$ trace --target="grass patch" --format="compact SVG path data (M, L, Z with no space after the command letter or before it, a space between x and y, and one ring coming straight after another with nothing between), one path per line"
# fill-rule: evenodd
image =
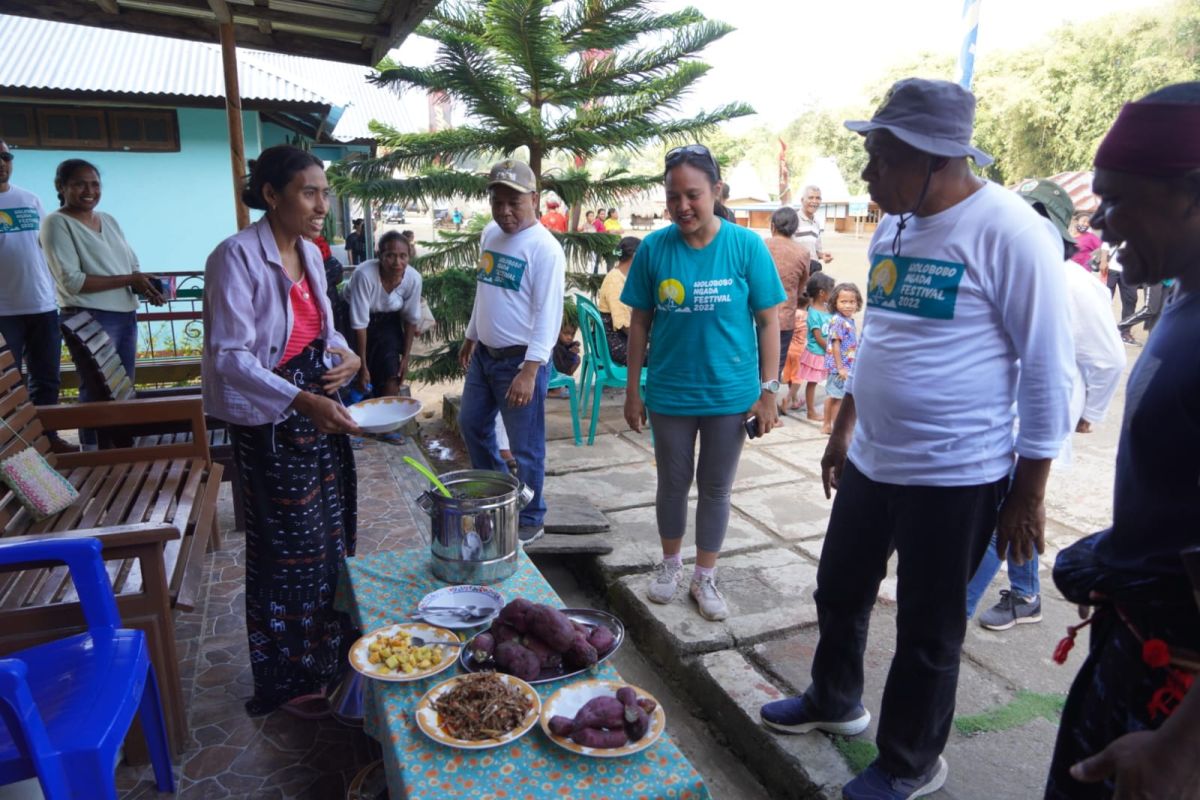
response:
M878 755L878 749L872 742L857 738L850 738L842 736L832 736L833 743L846 762L851 772L857 775L873 762Z
M979 714L956 717L954 724L959 732L968 736L982 733L1002 731L1020 727L1041 716L1052 723L1058 722L1066 700L1065 694L1043 694L1022 690L1009 703L986 711Z

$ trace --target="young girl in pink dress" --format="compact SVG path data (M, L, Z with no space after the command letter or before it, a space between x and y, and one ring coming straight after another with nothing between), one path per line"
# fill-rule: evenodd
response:
M805 324L807 330L806 347L800 358L798 382L805 382L806 418L813 421L823 421L823 417L815 411L815 391L817 384L824 382L828 374L825 361L827 343L822 328L830 319L832 315L829 309L829 299L835 284L833 278L823 272L820 272L810 278L806 287L806 294L811 300Z

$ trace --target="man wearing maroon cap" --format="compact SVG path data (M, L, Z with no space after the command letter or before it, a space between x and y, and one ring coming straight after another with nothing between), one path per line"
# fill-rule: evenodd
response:
M1200 303L1200 82L1169 86L1124 107L1096 153L1093 191L1102 199L1091 224L1117 253L1131 284L1148 284L1176 278L1179 292L1165 310L1128 379L1125 416L1118 446L1112 527L1084 539L1058 554L1054 580L1068 600L1092 607L1090 650L1073 684L1064 709L1045 796L1049 798L1200 798L1200 690L1188 691L1200 661L1200 617L1181 553L1200 545ZM1066 639L1055 656L1065 660Z

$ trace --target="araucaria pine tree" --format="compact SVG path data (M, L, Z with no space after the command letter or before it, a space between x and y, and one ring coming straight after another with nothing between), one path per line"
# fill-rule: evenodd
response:
M679 114L679 101L709 69L696 55L733 29L691 8L660 14L649 0L449 0L438 5L416 32L439 43L436 61L428 68L382 63L379 84L448 94L466 117L460 126L432 132L406 133L382 126L373 128L383 156L342 163L334 182L338 189L366 200L406 203L443 198L484 198L488 162L509 156L527 159L543 192L552 191L572 208L610 206L659 182L662 174L636 175L616 169L595 173L587 168L587 160L604 153L633 153L699 139L717 123L754 112L745 103L728 103L686 118ZM477 225L460 232L443 234L418 260L443 346L414 376L434 382L461 374L454 359L470 312L480 229ZM597 253L612 253L617 236L569 233L558 235L573 266L591 265ZM552 160L577 166L545 171Z

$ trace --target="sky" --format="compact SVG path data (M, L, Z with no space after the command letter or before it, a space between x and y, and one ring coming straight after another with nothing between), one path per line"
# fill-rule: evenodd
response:
M737 98L749 103L760 114L730 124L736 130L761 124L779 127L796 117L796 108L810 97L820 106L836 108L859 101L860 89L892 65L927 51L948 53L956 58L964 35L961 22L962 0L821 0L814 2L787 0L665 0L663 8L694 6L710 18L726 22L738 29L704 51L702 57L713 68L697 87L696 95L707 98ZM1111 13L1161 5L1163 0L981 0L976 68L994 51L1017 49L1030 45L1061 24L1086 21ZM789 75L796 85L787 86Z
M693 5L708 17L729 23L737 29L704 51L701 57L713 67L682 105L684 115L730 100L745 100L759 113L727 124L735 134L762 124L777 128L791 121L807 105L836 108L862 101L861 89L892 65L927 51L957 55L962 39L962 0L697 0L663 0L658 5L663 12ZM1090 20L1107 14L1161 5L1164 0L982 0L976 58L977 69L996 50L1018 49L1034 43L1059 25ZM412 64L430 63L434 50L430 42L412 36L395 55ZM404 98L416 123L422 124L426 116L421 98Z

